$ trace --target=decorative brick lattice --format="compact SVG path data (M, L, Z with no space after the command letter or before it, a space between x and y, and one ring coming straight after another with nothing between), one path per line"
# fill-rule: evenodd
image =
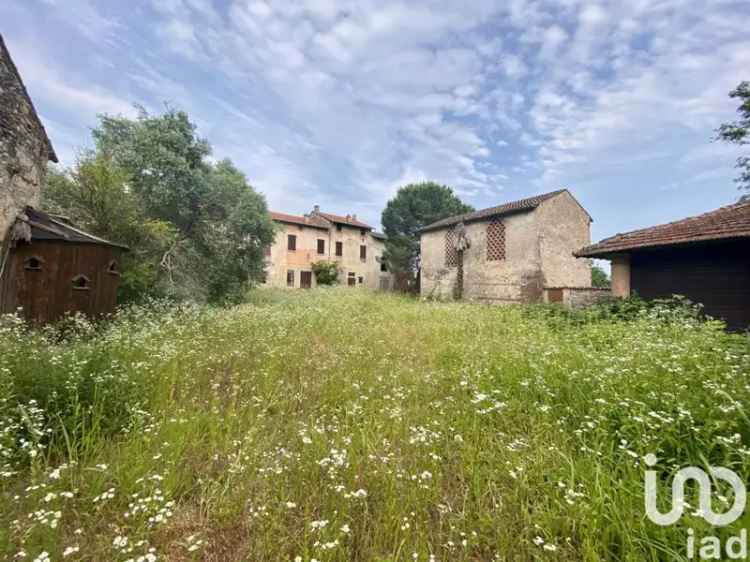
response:
M505 227L503 222L498 219L494 219L487 225L487 261L499 261L504 260L506 256L505 245Z
M452 228L447 230L445 236L445 267L456 267L458 264L458 253L455 247L455 230Z

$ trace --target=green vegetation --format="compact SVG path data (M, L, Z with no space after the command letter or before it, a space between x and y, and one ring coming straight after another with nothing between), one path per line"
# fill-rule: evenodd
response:
M607 273L600 267L596 265L591 266L592 286L598 288L606 288L610 287L610 279Z
M732 468L746 481L750 475L750 424L745 407L750 403L750 347L745 336L723 334L717 322L700 322L691 310L630 302L576 313L545 306L490 307L429 302L343 289L296 292L254 291L249 303L228 309L157 304L125 309L108 325L94 326L81 319L33 333L11 316L0 320L0 553L9 560L22 551L32 561L46 551L53 560L135 560L385 560L590 560L629 561L685 559L686 528L727 537L748 526L748 515L729 527L714 530L688 510L679 524L660 528L645 517L643 496L644 454L656 453L664 479L680 466L710 464Z
M389 200L382 214L382 224L387 237L384 255L390 270L395 273L412 273L418 266L420 248L419 230L425 226L447 217L472 211L472 207L462 202L454 193L450 187L432 182L423 182L415 184L409 184L401 187L393 198Z
M724 141L742 146L747 146L750 142L750 82L746 81L742 81L736 88L729 93L729 97L738 99L740 104L737 110L740 116L738 120L733 122L722 124L719 128L717 138ZM750 156L742 155L737 160L736 167L740 170L740 174L736 181L740 186L740 189L750 190Z
M311 264L314 273L316 277L316 281L318 285L333 285L338 283L338 277L340 272L340 268L338 262L321 260Z
M124 256L122 265L123 275L119 292L120 302L133 302L152 295L212 302L237 301L250 285L263 277L264 249L273 240L273 225L268 215L264 197L253 190L242 173L228 159L213 164L209 159L211 148L208 142L196 136L195 126L184 112L170 110L153 117L142 111L136 120L101 115L99 126L93 131L95 150L83 153L71 170L51 170L42 196L45 208L68 216L92 233L130 246L131 252Z

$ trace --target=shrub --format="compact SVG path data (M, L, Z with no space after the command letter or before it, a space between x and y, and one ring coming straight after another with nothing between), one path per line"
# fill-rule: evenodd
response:
M312 269L315 274L317 284L329 286L337 284L339 276L340 270L338 263L331 261L319 261L311 264Z

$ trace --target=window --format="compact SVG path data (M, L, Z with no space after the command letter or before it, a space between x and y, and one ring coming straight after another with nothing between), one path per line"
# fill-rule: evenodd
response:
M445 267L456 267L458 264L458 253L455 246L455 232L453 228L447 230L445 236Z
M325 252L325 240L323 239L318 239L317 242L317 253L320 254L324 254Z
M363 283L364 278L361 276L359 276L358 279L358 283L361 284Z
M336 230L339 232L343 231L342 230L342 225L340 224L336 224Z
M383 260L381 258L380 267L380 271L382 272L386 272L388 271L387 267L387 263Z
M336 246L335 255L338 256L343 256L343 242L338 241L337 243L336 241Z
M121 274L120 273L117 260L111 260L108 265L107 272L112 275L118 276Z
M361 245L360 248L360 260L362 261L366 261L367 257L367 248L365 245Z
M74 290L90 290L91 287L89 278L84 275L80 274L73 278L72 283Z
M292 234L288 235L288 250L291 251L296 251L296 235L290 235Z
M44 260L38 256L32 256L27 258L24 262L24 269L28 271L41 271Z
M294 270L288 270L287 273L287 286L290 287L294 287L295 285L295 274Z
M360 229L360 233L362 237L366 236L367 232L367 230L365 229Z
M349 272L347 278L347 282L348 286L353 286L357 283L355 278L356 274L353 272Z
M487 253L486 257L487 261L500 261L505 259L505 227L503 222L497 218L488 223L486 236L487 242Z

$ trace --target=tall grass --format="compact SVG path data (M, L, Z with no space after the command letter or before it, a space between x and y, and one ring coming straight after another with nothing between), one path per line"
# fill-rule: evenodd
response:
M0 552L8 559L95 560L596 560L627 561L684 559L687 528L726 537L747 526L747 516L728 528L713 530L689 512L678 525L660 528L646 519L643 504L644 454L655 453L665 477L679 466L714 464L734 469L747 481L750 471L750 380L750 348L746 337L725 335L718 325L652 310L626 321L561 313L541 307L492 307L424 302L337 288L303 293L259 292L248 304L229 309L153 305L125 310L106 326L93 326L79 319L61 330L31 331L10 316L0 322Z

